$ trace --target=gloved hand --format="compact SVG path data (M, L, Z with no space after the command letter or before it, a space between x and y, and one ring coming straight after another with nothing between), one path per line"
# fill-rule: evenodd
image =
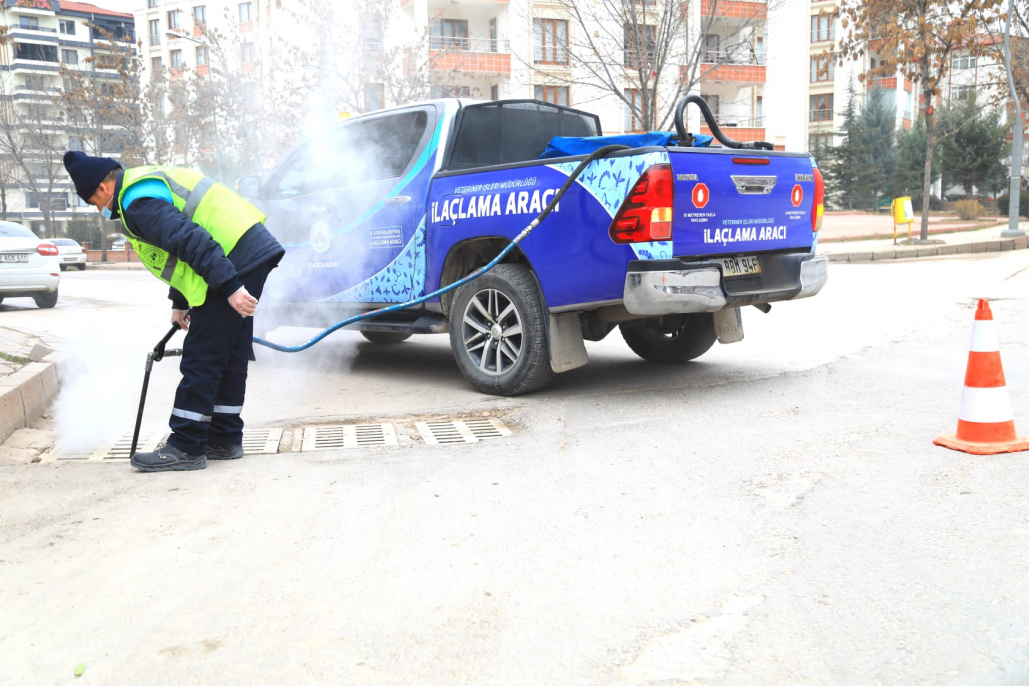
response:
M171 323L178 324L183 331L188 331L190 319L189 314L189 310L184 310L172 309Z
M258 300L249 294L245 287L241 287L231 295L228 299L229 304L243 317L253 316L256 310L258 304Z

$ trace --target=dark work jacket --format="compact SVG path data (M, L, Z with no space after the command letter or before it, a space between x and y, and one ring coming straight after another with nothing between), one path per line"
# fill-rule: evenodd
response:
M121 212L130 231L141 240L156 246L184 261L205 280L209 288L208 297L217 296L226 298L243 286L239 277L266 263L277 264L286 251L262 224L256 224L244 234L227 256L208 231L190 220L171 203L163 199L150 197L139 197ZM174 309L189 309L187 299L176 288L170 288L169 296ZM116 184L115 197L121 196L123 175Z

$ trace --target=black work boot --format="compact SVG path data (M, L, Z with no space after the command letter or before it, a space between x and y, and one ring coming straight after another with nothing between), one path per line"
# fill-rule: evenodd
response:
M184 453L173 446L167 444L160 447L156 452L136 453L130 460L132 466L144 472L196 470L207 468L207 459L205 454L193 455Z
M211 460L225 460L238 459L244 456L243 444L229 445L215 445L210 443L206 445L207 454L207 458Z

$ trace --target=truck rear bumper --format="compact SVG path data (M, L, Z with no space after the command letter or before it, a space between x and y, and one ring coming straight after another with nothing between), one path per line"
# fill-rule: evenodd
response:
M828 279L828 257L809 253L788 253L784 254L758 255L762 273L750 276L723 277L721 263L706 260L690 261L679 259L634 261L629 264L624 289L624 305L630 313L653 315L698 312L714 312L724 308L804 298L817 294Z

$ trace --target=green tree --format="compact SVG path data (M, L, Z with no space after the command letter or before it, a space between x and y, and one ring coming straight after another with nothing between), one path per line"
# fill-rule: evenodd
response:
M995 168L1008 151L1010 145L1005 142L1006 125L1002 124L999 113L993 108L982 108L974 97L957 99L941 109L939 120L940 157L945 179L948 185L960 185L968 196L973 195L974 189L987 190L991 180L991 173L996 174Z
M853 209L856 202L860 203L859 145L863 137L857 109L857 95L854 83L852 79L848 86L847 105L843 113L843 122L837 134L840 138L840 143L829 150L824 168L826 193L830 206Z
M859 118L860 130L863 137L859 150L858 162L861 179L860 188L870 198L873 208L877 207L878 197L890 186L897 167L897 151L895 147L895 133L896 111L895 107L887 103L882 89L874 88L868 92L866 105Z
M923 184L924 176L924 164L926 152L926 138L925 129L920 117L909 130L903 130L898 133L896 146L898 155L897 166L893 181L894 193L895 197L911 196L914 208L922 208L924 188ZM939 165L933 168L932 182L939 178Z

